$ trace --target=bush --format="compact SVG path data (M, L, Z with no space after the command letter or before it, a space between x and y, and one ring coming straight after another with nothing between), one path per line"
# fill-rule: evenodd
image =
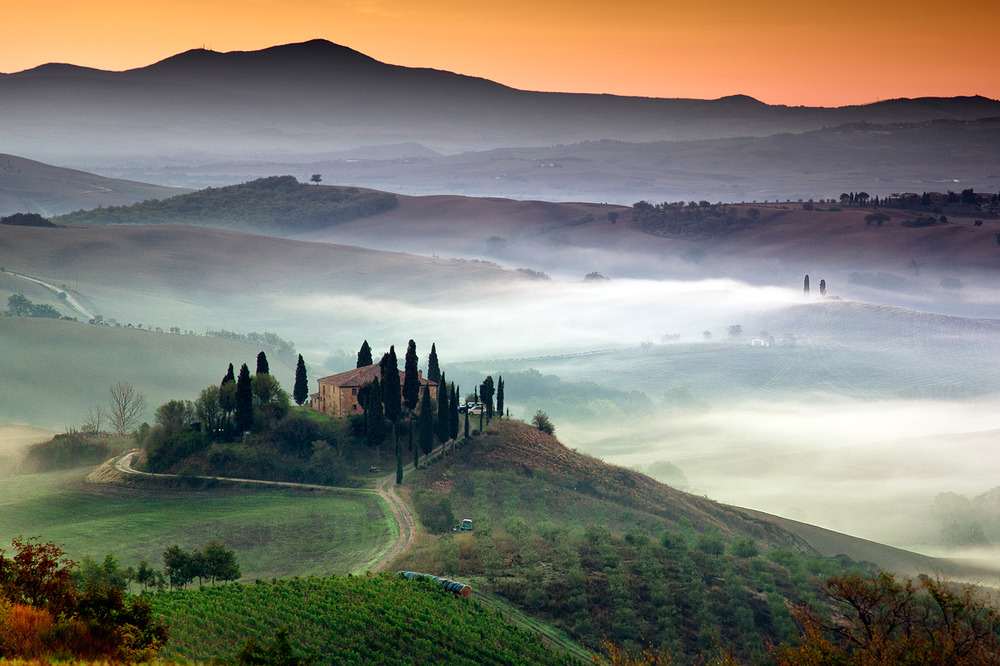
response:
M538 410L532 419L532 424L539 430L550 435L554 434L555 428L548 416L544 411Z

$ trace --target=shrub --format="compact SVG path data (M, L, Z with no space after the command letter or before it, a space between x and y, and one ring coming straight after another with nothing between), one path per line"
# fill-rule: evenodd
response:
M538 410L532 419L532 423L538 430L551 435L554 434L555 428L548 416L544 411Z

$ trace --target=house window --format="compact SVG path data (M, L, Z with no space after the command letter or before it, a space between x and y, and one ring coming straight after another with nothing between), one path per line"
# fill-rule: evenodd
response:
M352 395L357 395L357 390L356 388L352 388Z

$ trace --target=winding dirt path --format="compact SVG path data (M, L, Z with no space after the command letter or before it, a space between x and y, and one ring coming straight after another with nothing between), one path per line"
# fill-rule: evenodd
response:
M394 560L405 552L412 542L416 532L416 521L412 512L404 500L396 493L395 472L377 479L375 488L334 487L325 485L213 476L197 476L192 478L261 485L319 490L328 490L367 494L376 494L386 502L398 525L398 536L396 541L369 569L374 572L382 571ZM139 452L137 448L114 459L113 466L120 473L165 478L175 478L179 475L144 472L132 468L132 461ZM429 456L439 455L444 445L438 445ZM404 466L404 473L414 470L412 462Z

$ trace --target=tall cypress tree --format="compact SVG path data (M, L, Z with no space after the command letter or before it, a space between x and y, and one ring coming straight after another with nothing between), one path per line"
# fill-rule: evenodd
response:
M403 403L407 410L411 411L415 409L420 397L420 383L418 373L418 359L415 346L415 342L411 339L408 344L404 364L404 379L402 389L402 397Z
M359 368L369 366L373 364L372 351L367 340L364 340L362 345L357 355L357 363L356 367Z
M464 438L468 438L470 434L469 413L467 409L464 416Z
M491 375L488 375L480 387L480 396L485 406L485 409L487 421L493 417L494 410L493 399L495 391L494 381Z
M293 393L293 398L296 404L301 406L308 398L308 384L306 367L302 355L299 353L296 369Z
M504 383L501 375L500 377L499 375L497 383L497 396L496 400L497 406L497 415L502 418L504 415Z
M459 394L458 387L452 383L451 394L449 402L449 434L452 439L457 439L459 431L459 422L458 399Z
M366 423L366 444L373 448L379 446L385 437L385 427L382 398L382 390L377 377L366 389L364 404Z
M427 380L434 382L438 382L441 374L437 355L435 343L433 343L428 357L428 365Z
M450 427L450 396L447 383L444 376L443 372L438 385L437 398L436 432L439 440L442 444L449 439Z
M432 405L429 390L429 386L425 386L423 390L420 408L420 428L419 445L422 451L425 455L429 454L433 449L434 427L434 418Z
M220 384L220 388L228 381L236 382L236 377L234 371L233 363L229 363L228 370Z
M265 374L263 375L269 374L269 365L264 351L260 351L257 357L256 368L256 374L258 375Z
M401 411L401 390L397 358L392 345L389 352L384 354L380 362L380 374L382 393L382 399L386 417L392 425L398 421Z
M253 424L252 385L249 370L247 365L243 363L236 383L237 387L236 394L236 426L238 432L245 432L250 430Z

